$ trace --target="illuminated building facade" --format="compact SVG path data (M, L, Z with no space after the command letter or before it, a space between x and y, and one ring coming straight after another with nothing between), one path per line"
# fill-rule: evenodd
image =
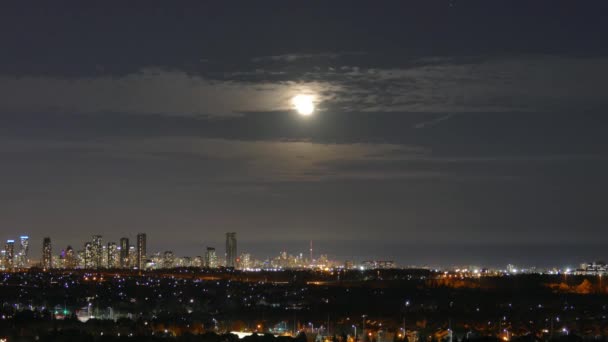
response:
M100 235L94 235L92 238L92 267L98 269L102 267L103 263L103 253L102 236Z
M107 267L110 268L115 268L119 267L119 261L118 248L115 242L108 242L107 247Z
M228 232L230 233L226 233L226 255L225 253L226 261L226 267L232 267L232 268L236 267L237 251L237 244L236 233L234 232Z
M69 269L73 269L76 268L77 264L75 253L72 247L68 245L65 252L65 267Z
M103 245L102 248L102 259L100 267L104 268L108 266L108 249L106 245Z
M391 269L396 267L394 261L390 260L367 260L369 261L364 261L361 266L365 269Z
M608 275L608 265L601 261L597 261L599 262L585 263L581 264L580 268L573 272L578 275L591 276L597 276Z
M94 267L93 254L94 256L93 250L93 246L91 242L86 242L84 248L84 254L83 267L86 269L92 268Z
M239 261L238 265L240 269L248 269L252 268L252 266L251 255L248 253L242 253L238 259Z
M3 249L1 250L0 251L0 270L4 271L5 270L7 269L6 260L6 251L7 250Z
M216 249L212 247L207 247L205 255L205 267L212 268L217 268L218 266L218 260L216 252Z
M195 267L202 267L203 265L203 258L200 256L195 256L193 260L192 261L192 266Z
M128 255L129 267L132 268L136 266L136 257L137 259L136 251L136 247L132 245L130 245L128 249Z
M120 239L120 250L119 254L120 260L120 267L123 268L129 268L129 239L125 237L124 237Z
M43 239L42 260L42 265L43 269L48 270L52 269L53 268L52 257L52 249L51 240L48 236Z
M10 239L6 241L5 248L5 268L11 271L14 267L14 247L15 241Z
M17 267L20 268L25 268L29 266L29 236L20 236L20 246L19 251L17 255L16 262Z
M136 267L139 269L143 269L145 268L146 256L146 235L147 234L141 233L137 235L137 248Z
M171 251L166 251L164 252L163 263L163 267L166 268L172 268L174 265L175 260L174 253Z

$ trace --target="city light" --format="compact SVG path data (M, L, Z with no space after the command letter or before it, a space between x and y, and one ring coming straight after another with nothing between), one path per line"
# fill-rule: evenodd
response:
M608 342L608 90L608 1L502 1L328 1L228 2L78 1L73 3L13 1L0 11L0 342L88 341L101 342L547 342Z

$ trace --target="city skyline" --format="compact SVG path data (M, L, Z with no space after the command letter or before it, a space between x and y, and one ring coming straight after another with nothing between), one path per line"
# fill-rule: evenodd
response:
M532 244L519 246L491 245L482 246L470 245L472 249L463 254L462 245L451 246L443 244L437 245L411 245L400 243L391 244L371 245L367 242L350 243L318 240L313 242L321 248L314 250L314 262L320 257L327 258L333 265L356 264L378 261L383 262L387 261L401 268L417 267L447 269L469 267L500 269L512 263L524 268L555 269L575 269L580 264L605 261L606 252L603 244L587 245L558 244L552 245L536 245ZM50 240L53 258L68 255L68 246L74 260L78 259L78 251L86 256L88 268L97 268L97 256L95 240L100 238L101 248L101 268L106 268L109 259L116 258L114 262L117 268L138 268L138 244L136 239L132 245L126 237L117 238L96 234L72 244ZM227 266L228 246L228 236L236 233L224 233L224 239L197 243L191 248L170 248L171 241L153 241L154 249L148 251L146 260L170 252L172 260L200 258L200 267L208 267L208 257L212 255L212 267ZM259 263L266 262L286 255L310 260L312 241L291 241L280 243L269 241L262 246L257 243L239 240L239 248L233 266L240 267L243 255ZM21 236L20 240L10 239L5 240L2 257L6 258L6 249L10 240L13 251L13 265L19 265L19 256L22 251L21 246L15 246L16 241L20 241L26 238L29 252L26 256L30 266L44 267L45 238L31 241L30 236ZM488 259L481 258L488 250L505 250L498 258ZM334 248L339 245L350 249L351 253L336 254ZM534 257L522 256L523 251L535 250ZM576 251L578 257L573 258L568 254L563 254L564 250ZM360 248L370 248L374 253L362 254ZM123 243L127 243L128 249L123 249ZM116 252L111 257L110 248ZM146 233L135 233L144 236L148 237ZM428 253L424 257L419 253ZM32 241L34 249L30 250ZM405 254L403 248L408 249Z
M92 341L97 342L608 342L608 89L608 1L524 0L294 1L107 1L99 2L16 1L0 3L0 342Z

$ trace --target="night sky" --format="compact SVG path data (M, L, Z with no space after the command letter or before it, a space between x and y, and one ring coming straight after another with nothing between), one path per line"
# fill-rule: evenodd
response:
M223 254L224 232L237 231L240 252L247 251L262 259L286 249L292 253L308 251L308 240L314 239L317 251L338 259L391 258L403 264L451 264L503 265L509 263L564 266L608 257L608 178L608 36L607 3L602 1L450 1L413 2L299 1L259 2L98 2L99 6L62 2L1 6L0 16L0 239L31 235L33 256L39 256L43 236L51 236L56 252L71 243L77 250L94 234L102 234L106 241L147 232L150 252L175 250L177 255L202 255L204 246L215 246ZM313 95L316 109L312 116L301 116L292 108L291 97L300 94Z

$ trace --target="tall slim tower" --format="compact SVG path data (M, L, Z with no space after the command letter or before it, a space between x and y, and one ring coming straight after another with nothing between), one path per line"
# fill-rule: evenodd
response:
M65 264L66 268L70 269L74 269L77 266L75 253L73 249L69 244L66 249L66 260Z
M6 241L5 249L6 267L7 269L12 270L14 267L14 247L15 241L10 239Z
M118 265L118 260L119 258L118 253L117 246L115 242L108 242L107 247L107 267L110 268L116 268Z
M145 265L146 257L146 235L145 233L141 233L137 235L137 258L136 262L137 264L137 268L140 270L144 269Z
M128 268L129 266L129 239L125 237L124 237L120 239L120 267L123 268Z
M42 259L42 263L43 269L48 270L52 269L52 249L51 240L49 237L45 237L43 240Z
M20 268L24 268L28 266L29 264L29 236L20 236L20 248L17 257L17 266Z
M236 233L234 232L230 232L226 233L226 267L230 267L234 268L236 266L237 252L237 246Z
M7 262L6 255L6 251L7 250L4 249L0 250L0 270L4 271L5 270L7 269Z
M84 267L85 269L89 269L94 267L93 258L93 246L90 242L86 242L84 248Z
M92 259L93 267L98 269L102 267L103 254L102 236L100 235L94 235L92 238Z
M310 264L313 264L313 242L314 241L310 240Z
M212 247L208 247L206 248L205 259L205 267L211 268L215 268L219 265L217 265L217 260L216 249Z

